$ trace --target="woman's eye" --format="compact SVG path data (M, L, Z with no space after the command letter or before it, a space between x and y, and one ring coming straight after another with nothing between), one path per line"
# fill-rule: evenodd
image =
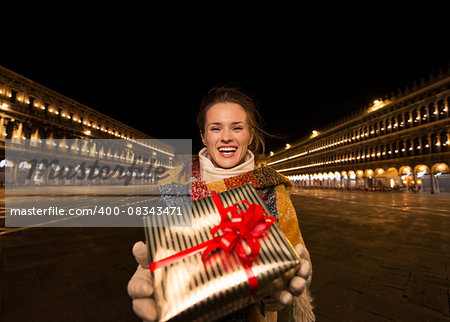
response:
M235 127L234 130L241 130L244 128L240 127Z
M220 129L221 128L214 127L209 130L214 131L219 131Z

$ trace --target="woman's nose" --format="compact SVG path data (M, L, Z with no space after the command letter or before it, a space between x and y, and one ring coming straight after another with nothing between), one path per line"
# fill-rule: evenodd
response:
M232 131L229 129L224 129L222 132L222 141L227 142L232 141L230 140L234 140L233 139Z

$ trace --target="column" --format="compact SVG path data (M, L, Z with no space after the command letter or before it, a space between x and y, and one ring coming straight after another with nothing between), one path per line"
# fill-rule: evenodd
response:
M444 101L444 104L445 108L444 106L445 115L444 113L445 117L449 117L450 113L449 112L449 103L448 105L450 98L446 98L448 99Z
M431 194L435 193L435 179L433 171L430 170L430 174L431 188Z
M436 135L437 143L436 142L437 148L437 152L442 152L442 143L440 139L441 139L439 131Z
M438 102L435 102L434 105L434 109L433 113L435 116L435 120L439 120L440 119L439 114L439 109Z
M393 131L392 117L389 117L386 125L387 127L387 129L389 133Z
M406 112L404 123L405 124L405 128L412 127L412 122L411 117L412 119L412 114L409 110L408 112Z
M429 109L426 105L425 107L426 117L427 122L430 122L431 121L430 116Z
M415 191L418 191L418 187L417 180L416 172L414 170L413 173L414 187Z
M422 123L422 117L421 110L420 106L418 107L417 108L417 117L419 118L418 120L418 124L416 125L421 125Z

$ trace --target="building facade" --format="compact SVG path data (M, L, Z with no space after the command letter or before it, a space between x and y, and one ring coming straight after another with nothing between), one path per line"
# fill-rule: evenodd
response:
M125 168L133 163L148 167L153 162L155 166L171 168L174 166L175 148L93 109L75 101L50 89L0 66L0 150L2 154L0 168L3 184L5 168L15 174L10 179L16 182L20 182L24 171L30 166L20 160L5 160L5 141L9 139L14 140L13 147L18 149L25 144L27 150L33 149L38 153L43 150L43 144L48 144L55 140L54 152L60 155L67 155L68 151L72 154L77 153L85 158L99 159L105 165L119 165ZM106 143L110 139L121 139L119 143L112 145ZM148 184L153 178L148 178L139 182ZM49 183L40 181L31 183L42 184Z
M399 90L398 94L374 101L372 105L364 108L340 121L321 130L315 130L312 134L273 152L266 159L266 164L288 177L298 187L312 187L371 190L406 190L420 192L450 192L450 176L449 172L450 156L450 120L449 116L450 94L450 72L440 72L438 76L430 76L426 82L423 78L419 85L414 84L411 89Z

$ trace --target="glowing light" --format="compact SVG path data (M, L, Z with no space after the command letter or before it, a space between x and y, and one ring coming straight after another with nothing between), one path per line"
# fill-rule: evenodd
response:
M367 112L370 113L382 108L391 102L388 100L383 101L381 100L374 100L373 103L373 105L369 108Z
M395 180L391 178L390 181L390 187L393 188L395 187Z

